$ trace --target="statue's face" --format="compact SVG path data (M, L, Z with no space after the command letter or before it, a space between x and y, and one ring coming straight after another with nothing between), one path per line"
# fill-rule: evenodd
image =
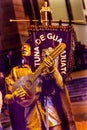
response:
M45 0L45 4L44 2L45 7L47 7L47 2Z
M31 54L31 48L29 44L24 44L22 47L22 57L30 56Z

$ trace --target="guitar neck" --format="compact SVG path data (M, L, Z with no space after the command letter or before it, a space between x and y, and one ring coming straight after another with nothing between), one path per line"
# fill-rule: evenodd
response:
M59 43L57 47L56 45L56 48L51 52L53 53L50 53L51 58L53 58L53 60L64 50L66 46L65 43L60 43L60 45ZM34 74L34 79L36 79L41 73L41 72L45 67L44 62L42 62L38 68L36 70Z
M52 52L50 55L53 59L53 60L62 52L63 52L66 46L65 43L60 43L60 45L59 43L57 47L56 45L56 47Z

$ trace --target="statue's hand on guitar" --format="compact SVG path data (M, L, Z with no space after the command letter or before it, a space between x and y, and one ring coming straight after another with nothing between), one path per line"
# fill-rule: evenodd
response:
M45 68L42 73L43 75L43 73L46 74L52 72L52 71L54 68L55 63L53 59L50 55L51 52L52 54L53 49L47 49L45 53L45 55L43 59L43 62L45 66Z
M21 87L19 88L17 88L14 92L13 94L15 101L21 102L22 101L29 97L28 93Z
M54 61L49 55L46 59L45 57L43 61L45 65L48 69L50 69L54 67Z
M31 99L30 93L29 95L25 90L24 90L22 86L16 89L15 90L13 93L7 94L5 95L4 102L7 104L11 104L15 102L16 102L20 105L21 103L21 106L25 105L25 107L29 105L27 104L31 104L31 102L27 100Z

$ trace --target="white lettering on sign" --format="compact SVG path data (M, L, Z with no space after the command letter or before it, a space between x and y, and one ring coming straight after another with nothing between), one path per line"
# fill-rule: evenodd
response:
M60 69L62 74L66 74L66 51L64 50L60 55L60 63L61 61Z
M52 33L47 33L47 35L43 34L40 35L38 39L35 40L35 44L38 45L39 45L44 41L47 39L55 41L59 43L63 42L62 41L62 38L59 38L59 36Z
M40 65L40 60L41 62L40 56L39 47L35 47L34 50L34 65L35 67Z

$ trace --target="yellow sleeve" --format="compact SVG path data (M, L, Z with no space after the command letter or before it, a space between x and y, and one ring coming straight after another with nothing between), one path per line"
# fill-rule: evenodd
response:
M60 88L61 89L63 90L64 88L64 84L63 79L61 75L56 66L55 65L53 72L53 76L55 80L56 83Z
M14 83L16 79L16 68L14 67L10 72L10 73L5 79L6 89L7 93L12 93L12 86Z

